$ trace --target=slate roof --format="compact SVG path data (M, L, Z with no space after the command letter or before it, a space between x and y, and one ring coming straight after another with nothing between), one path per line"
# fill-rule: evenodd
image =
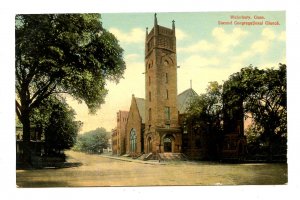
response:
M142 123L145 123L145 99L143 98L139 98L135 97L136 102L139 112L140 115L142 119Z
M188 106L190 102L193 97L198 96L198 94L191 88L190 88L177 95L177 107L180 115L181 114L182 114L186 112L187 106Z

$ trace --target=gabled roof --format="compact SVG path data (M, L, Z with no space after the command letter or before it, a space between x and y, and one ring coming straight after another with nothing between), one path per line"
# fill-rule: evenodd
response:
M191 88L184 91L177 96L177 107L180 114L181 114L185 113L188 106L190 102L193 97L198 96L198 94ZM145 99L143 98L134 97L138 108L139 113L142 119L142 123L145 123Z
M198 94L191 88L190 88L186 90L181 93L177 96L177 107L180 114L182 114L186 112L188 110L186 110L190 102L193 97L198 96Z
M142 123L145 123L145 99L141 98L139 98L135 97L136 102L138 109L140 115L142 119Z

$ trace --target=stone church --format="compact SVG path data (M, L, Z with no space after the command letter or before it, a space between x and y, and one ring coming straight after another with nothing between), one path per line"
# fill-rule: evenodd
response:
M187 125L184 118L188 104L193 97L198 95L191 87L177 96L177 67L176 38L175 21L171 22L173 27L169 28L158 25L156 14L154 15L154 26L148 33L148 28L146 29L145 48L145 98L137 98L133 94L129 111L119 111L117 114L117 126L113 131L112 135L113 149L113 154L118 155L126 155L134 157L138 157L143 156L149 159L161 159L166 156L173 157L187 156L192 159L209 159L210 155L217 154L220 148L217 141L210 135L206 129L200 129Z

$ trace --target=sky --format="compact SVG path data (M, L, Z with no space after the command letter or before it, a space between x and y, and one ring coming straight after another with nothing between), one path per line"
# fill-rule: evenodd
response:
M277 68L279 63L286 63L286 38L285 11L257 12L213 12L157 13L158 24L170 28L172 27L172 20L175 20L177 49L177 63L179 67L177 71L177 82L178 94L191 87L199 94L204 93L207 86L211 81L217 81L221 84L228 79L230 75L251 64L260 68ZM107 87L109 91L106 97L106 103L101 106L96 115L90 115L87 108L84 104L78 104L72 97L68 98L68 102L75 110L77 114L76 119L83 122L81 133L101 127L105 128L109 131L116 127L116 113L120 110L129 110L131 101L132 93L137 97L145 98L144 73L144 47L146 27L152 29L154 22L154 13L103 13L101 20L105 28L115 35L124 51L124 59L126 63L126 70L123 77L118 84L107 82ZM263 22L263 25L242 25L241 22ZM266 22L273 22L275 23L267 26Z

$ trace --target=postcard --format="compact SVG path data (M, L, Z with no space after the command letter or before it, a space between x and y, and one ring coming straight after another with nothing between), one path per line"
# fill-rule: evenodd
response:
M16 117L17 121L16 146L17 162L16 181L17 187L78 187L101 186L176 186L227 185L279 185L288 184L287 165L286 29L285 11L237 11L235 12L191 12L145 13L20 14L16 15Z

